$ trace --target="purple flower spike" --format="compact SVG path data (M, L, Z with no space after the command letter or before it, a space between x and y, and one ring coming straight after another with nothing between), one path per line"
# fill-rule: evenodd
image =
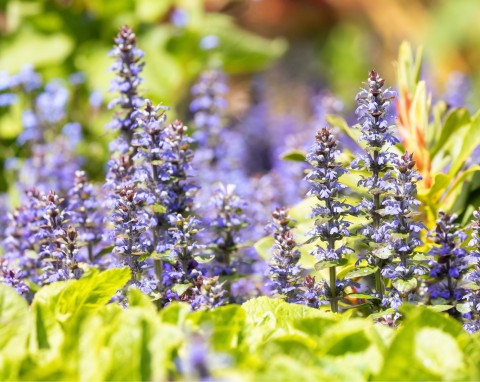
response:
M238 250L239 243L242 241L242 231L250 224L244 212L247 207L247 203L235 193L235 185L226 185L220 184L212 196L210 207L215 215L207 220L212 237L208 246L215 256L218 268L213 272L217 274L219 273L230 274L232 271L233 257Z
M387 304L396 309L402 301L413 301L417 284L416 277L427 273L428 269L419 262L412 259L415 249L422 244L420 233L425 227L423 223L413 220L420 202L416 199L417 193L416 183L422 178L415 170L415 162L412 154L406 153L394 161L394 180L391 192L384 200L384 214L389 216L393 219L389 224L389 246L394 255L401 263L386 264L381 271L383 276L394 280L392 289L387 300ZM408 283L412 288L405 288Z
M343 289L336 290L336 274L335 268L346 255L353 251L344 245L339 246L335 243L350 235L348 229L350 223L343 218L351 212L352 207L341 200L346 187L338 179L346 172L337 161L339 153L336 141L330 129L324 128L317 132L314 145L307 156L307 160L313 168L305 178L310 185L311 189L309 193L317 198L318 203L312 212L312 217L316 219L314 228L311 233L313 240L319 240L326 243L325 248L319 245L311 252L319 263L327 262L330 269L330 291L332 295L327 297L331 302L332 310L336 312L338 308L338 300L343 294Z
M468 263L467 250L461 247L466 237L464 233L455 222L457 215L450 215L443 212L439 212L439 217L436 228L429 235L436 245L430 250L430 254L434 256L433 260L429 262L430 270L430 276L432 280L428 289L431 299L442 298L448 304L454 304L463 299L467 293L466 289L462 287L461 280L467 271Z
M474 211L471 225L472 231L472 238L468 245L471 249L469 258L469 262L473 264L473 270L467 277L471 283L468 287L467 293L465 296L471 315L470 320L465 323L464 326L465 330L470 333L478 332L480 329L480 208Z
M199 82L192 87L191 91L193 99L190 105L190 110L193 114L194 118L194 123L199 130L196 135L197 140L201 146L208 146L213 149L217 144L218 136L222 128L222 118L227 105L225 97L228 89L224 72L216 70L210 70L203 73L200 77Z
M110 54L117 61L112 65L111 70L115 72L116 76L112 83L111 91L119 92L119 96L110 102L109 108L116 106L121 110L110 124L109 127L120 130L121 134L121 140L125 142L124 146L118 143L116 147L121 148L121 153L127 151L133 137L134 131L137 125L134 112L143 105L143 98L138 95L138 88L143 80L140 76L142 70L144 66L143 58L144 54L141 50L137 48L137 39L131 28L123 25L114 40L116 44Z
M76 226L79 233L79 240L86 244L88 261L92 264L95 259L95 246L101 242L104 234L105 213L98 198L98 194L101 190L95 189L93 185L89 183L85 171L77 171L75 174L74 185L68 195L68 209L70 217L70 222Z
M351 164L351 168L368 172L370 176L359 181L359 185L363 186L367 192L367 196L357 208L370 220L360 231L370 248L365 257L370 265L378 267L376 275L376 288L381 300L385 291L385 287L381 272L393 259L382 256L377 256L379 247L389 241L389 233L388 224L391 219L388 214L383 214L381 210L389 209L385 204L386 194L392 187L391 163L395 161L396 155L389 151L389 146L396 144L398 140L394 135L387 116L387 111L391 101L396 95L389 89L382 89L385 82L376 71L372 70L369 74L367 86L358 93L356 98L359 106L356 111L360 125L361 133L360 141L365 141L366 145L365 153L354 159Z
M300 253L296 248L296 243L292 231L292 221L288 215L288 210L284 208L280 209L277 208L272 214L273 218L273 222L269 228L273 231L273 235L275 239L275 243L273 247L273 254L269 264L268 275L271 281L271 289L273 294L283 296L289 302L295 302L300 284L302 271L298 263L300 257Z

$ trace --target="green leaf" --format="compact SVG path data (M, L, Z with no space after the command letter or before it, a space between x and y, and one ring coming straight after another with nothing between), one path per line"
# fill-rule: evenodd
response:
M458 177L456 177L453 183L450 187L446 193L445 198L446 200L447 198L456 199L451 197L451 196L456 194L462 187L467 179L475 173L479 171L480 171L480 165L473 165L467 169L462 172L461 173Z
M259 240L254 244L254 248L259 256L263 259L268 261L270 259L271 255L271 249L275 242L274 238L269 236L266 236Z
M32 328L31 349L50 349L54 352L58 351L58 347L65 337L64 328L75 326L82 313L91 312L97 310L106 304L119 288L120 290L130 278L130 268L116 268L101 272L95 269L89 269L80 280L53 283L40 289L36 294L32 303L33 319L35 323Z
M449 173L450 176L455 176L462 167L467 159L468 159L475 148L480 145L480 112L473 116L470 124L468 129L465 132L465 134L462 140L461 147L459 151L459 155L453 155L453 158Z
M160 204L156 203L151 206L153 212L161 214L164 214L166 211L166 207Z
M210 335L210 342L213 346L214 350L218 352L237 351L241 340L242 331L244 327L246 319L246 311L240 306L231 304L231 305L223 306L213 310L205 312L198 316L196 324L202 327L210 327L212 331ZM192 314L186 319L189 321L196 314Z
M202 255L195 256L195 260L199 263L202 264L206 264L210 263L215 260L215 255L202 254Z
M21 360L27 355L27 341L29 333L30 315L27 302L12 288L0 283L0 380L19 380L19 371Z
M135 288L130 288L128 291L128 304L129 308L138 307L142 308L151 312L152 313L156 313L156 309L150 299L146 294Z
M336 115L328 114L325 118L328 123L333 127L338 129L349 137L355 142L358 142L361 135L361 133L359 129L357 129L350 127L346 121L341 117Z
M351 294L346 294L345 297L359 299L370 300L379 299L378 297L372 296L368 294L362 293L349 293Z
M420 79L420 75L422 59L422 47L418 48L414 57L412 46L408 41L402 41L399 50L397 73L397 80L400 88L404 87L412 94L415 92L416 86Z
M471 310L471 305L468 303L463 303L461 304L457 304L455 307L456 310L461 313L464 314L470 313L472 309Z
M297 162L305 162L306 158L306 154L305 153L301 151L292 150L286 152L281 155L281 159Z
M328 375L325 374L324 368L318 367L311 365L307 367L302 359L276 353L274 357L269 357L264 367L259 374L254 377L246 380L271 381L282 381L286 382L291 381L299 382L318 381L324 381L331 380Z
M27 64L31 64L35 66L40 66L52 64L57 64L63 62L71 52L74 46L73 42L70 37L64 34L43 35L35 32L29 29L25 29L9 44L6 43L2 44L2 54L0 58L0 67L5 70L16 73L21 67Z
M430 189L426 192L425 203L429 204L439 199L445 191L447 187L450 183L451 178L445 174L439 173L434 176L433 183Z
M332 316L314 317L309 317L297 320L296 320L294 324L295 328L311 336L317 337L321 337L329 328L333 326L342 319L341 315L330 315Z
M61 291L56 304L57 317L63 320L83 308L90 309L99 307L107 303L115 293L125 285L131 279L131 270L127 267L122 268L115 268L100 272L95 269L90 269L80 280L76 280L70 283Z
M160 317L162 322L167 324L174 325L182 325L189 313L191 309L190 305L186 303L174 302L166 307L160 311Z
M212 34L219 37L219 48L223 61L225 70L230 73L240 73L244 72L257 71L268 66L274 60L280 57L286 51L287 45L286 41L282 39L269 40L258 36L239 28L228 18L223 15L210 13L205 17L202 32L205 34Z
M167 263L174 264L175 263L175 259L173 259L170 255L170 250L168 250L166 251L161 253L156 251L152 252L151 257L152 259L156 260L160 260Z
M448 115L442 128L440 136L435 144L430 151L431 157L434 157L438 151L445 147L449 143L450 137L463 127L469 124L470 120L470 115L467 109L463 108L458 108L452 110Z
M137 0L135 3L135 14L137 18L143 22L151 23L163 17L168 11L172 4L173 0L165 0L161 1L151 0Z
M350 271L345 275L344 279L350 279L360 277L364 277L371 274L375 273L377 271L378 267L370 266L366 266L362 267L359 267L355 268Z
M425 307L407 305L403 305L400 310L406 314L405 322L394 338L386 355L382 370L376 377L377 380L465 380L465 357L459 345L460 341L469 337L463 330L460 323L444 314L435 312Z
M142 253L144 254L140 254L138 258L138 262L141 262L146 260L150 258L150 254L148 253ZM134 254L132 253L132 255L136 255Z
M97 258L98 258L106 254L112 253L114 246L112 245L113 246L109 246L105 247L99 252L94 256Z
M480 285L476 284L478 283L470 282L472 283L468 283L463 286L467 289L469 289L475 291L476 291L480 290Z
M394 255L393 254L391 250L388 247L384 246L379 246L379 247L372 250L372 255L381 259L387 259Z
M313 197L308 197L304 199L289 210L289 215L299 224L311 220L310 217L312 208L318 203L316 198L312 196Z
M462 379L462 373L465 368L464 356L458 344L453 336L439 329L430 327L409 327L401 332L402 336L397 334L388 355L383 369L379 376L380 380L435 380L439 379L443 380Z
M406 295L417 288L418 283L417 279L414 277L408 280L396 279L392 282L393 287L402 295Z
M346 265L348 263L348 259L344 258L343 258L338 261L321 261L316 263L314 267L316 271L318 271L329 268L333 267Z
M21 334L21 328L26 322L28 311L28 304L25 299L16 292L13 288L2 283L0 286L0 319L3 323L0 327L0 348L4 351L15 335L15 333Z
M377 313L374 313L368 316L369 319L374 320L381 318L385 316L391 315L396 313L396 312L393 308L389 308L387 309Z
M421 262L424 261L429 260L433 257L427 253L415 252L412 258L413 261L417 261Z
M171 288L173 292L177 294L178 296L182 296L191 286L192 288L192 284L188 283L189 284L176 284Z
M265 320L270 316L275 319L274 320L276 327L285 328L291 328L296 320L308 317L329 317L329 315L316 309L297 304L291 304L279 299L273 299L266 297L260 297L258 298L252 299L243 304L242 307L247 313L247 322L254 323L260 325L266 322Z
M427 308L433 311L438 312L442 312L447 311L452 308L453 308L453 305L449 305L440 304L436 305L431 305L427 306Z

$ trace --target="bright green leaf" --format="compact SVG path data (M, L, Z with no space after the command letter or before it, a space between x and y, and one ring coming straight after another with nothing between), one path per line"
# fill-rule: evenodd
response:
M348 259L344 258L341 259L337 261L321 261L316 263L314 267L316 271L318 271L329 268L333 267L346 265L348 263Z
M392 284L395 289L402 295L406 295L417 288L418 283L417 279L414 277L408 280L399 279L395 279Z
M306 154L304 152L300 151L287 151L281 155L281 159L297 162L305 162L306 158Z
M353 269L346 274L344 278L346 279L350 279L360 277L364 277L371 274L375 273L377 271L378 267L369 266L366 266L362 267L358 267Z
M254 248L259 256L263 259L268 261L270 259L271 255L271 249L275 242L274 238L270 236L266 236L259 240L254 244Z

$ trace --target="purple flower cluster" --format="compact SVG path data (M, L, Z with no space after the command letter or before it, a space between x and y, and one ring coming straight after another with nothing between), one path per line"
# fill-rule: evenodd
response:
M109 105L109 109L118 106L121 111L109 125L110 128L116 129L121 132L121 138L115 142L114 149L124 153L129 149L137 123L135 116L135 111L143 105L143 98L139 96L138 89L142 81L140 74L144 66L143 58L145 53L137 48L137 39L132 29L127 26L122 26L118 34L114 40L116 44L109 54L117 61L112 65L111 70L117 75L112 82L111 90L119 93L118 97L112 100Z
M87 256L82 256L92 263L95 261L96 256L99 251L96 247L100 244L104 236L104 229L105 211L97 196L101 191L96 189L93 184L88 181L85 171L75 171L74 183L68 194L68 206L70 223L76 227L79 235L79 241L85 244L87 251Z
M317 197L318 203L312 211L312 216L315 220L315 227L311 233L311 240L319 240L325 243L325 247L319 245L311 252L322 267L330 268L330 282L328 291L332 294L326 297L331 301L332 311L338 311L338 300L343 294L343 289L337 289L336 266L340 264L345 255L353 251L343 244L337 245L336 243L349 235L350 222L344 219L344 216L351 213L352 208L341 200L346 186L339 182L339 178L346 172L337 161L338 155L337 142L330 129L323 128L317 132L314 145L306 157L312 168L305 178L312 188L308 193Z
M190 105L190 111L193 113L195 126L199 129L195 135L199 145L210 147L213 154L218 146L219 135L223 126L222 120L227 104L225 97L228 90L226 83L226 77L224 73L218 70L209 70L202 73L198 82L192 87L191 92L193 99ZM215 157L210 160L215 161Z
M4 258L6 262L5 267L10 268L7 274L11 275L15 274L15 278L19 280L28 280L37 284L42 285L57 281L80 277L83 272L78 266L78 234L75 228L68 223L69 212L63 206L65 201L51 191L46 195L35 189L31 189L27 192L25 204L22 205L10 215L4 242L4 247L7 252Z
M32 153L30 158L26 159L24 163L20 166L18 178L19 178L18 188L23 191L34 186L43 192L51 190L56 190L61 197L65 197L73 185L73 181L75 173L80 170L82 161L73 151L67 138L59 135L56 139L48 143L32 145L31 149Z
M296 246L297 245L292 231L292 221L288 215L288 210L284 208L281 209L277 208L272 214L273 218L273 222L268 228L273 231L273 235L275 242L272 252L272 257L269 264L268 275L271 281L271 289L273 294L283 296L289 302L294 302L301 282L301 275L302 271L298 263L300 257L300 253ZM315 299L312 295L311 300ZM315 298L319 298L318 294Z
M380 271L390 262L390 258L384 259L382 253L382 245L389 240L389 216L382 213L385 206L386 193L391 189L392 178L390 168L396 158L395 154L389 151L389 145L397 144L398 140L393 133L393 127L389 125L389 121L386 114L391 101L394 97L394 93L389 89L383 89L385 81L380 77L378 73L372 70L369 74L367 86L358 93L356 98L359 105L356 110L361 130L360 140L366 142L366 152L353 160L351 164L352 169L366 171L371 175L360 180L359 185L364 187L372 197L363 199L357 208L370 220L360 231L370 248L366 255L367 260L370 265L378 267L376 275L376 289L381 299L384 295L385 287Z
M300 304L308 306L314 308L318 308L326 302L320 297L325 296L325 288L327 284L322 282L316 282L315 277L310 275L307 275L304 280L302 286L299 287L299 293L296 302Z
M389 292L388 305L395 308L403 301L407 301L413 297L413 293L419 284L416 277L427 273L428 269L419 261L413 261L414 250L423 243L420 238L420 231L425 228L423 224L413 220L420 202L416 199L417 193L416 183L422 179L415 169L415 162L412 155L407 152L394 160L393 167L394 179L391 183L391 193L384 199L384 214L390 216L393 220L388 224L389 232L389 249L395 260L386 265L381 271L382 276L391 279L393 289Z
M249 225L249 221L245 215L244 212L247 207L247 203L235 193L235 186L219 184L211 198L211 202L210 207L214 215L210 218L206 219L208 224L211 238L209 241L208 247L215 257L213 274L230 274L235 270L232 268L233 262L233 256L237 253L239 244L242 242L242 231Z
M12 77L0 71L0 106L8 107L18 100L28 105L18 142L30 157L23 161L11 157L8 171L17 176L19 190L23 190L18 207L0 219L3 254L0 260L0 279L30 301L38 287L57 281L79 278L90 266L102 269L124 266L130 267L132 278L113 300L126 304L126 290L133 287L149 295L161 308L176 300L189 303L192 310L211 309L230 303L241 303L257 295L268 294L314 308L328 303L334 313L346 308L359 308L364 315L381 309L386 314L377 320L396 326L401 303L421 301L454 306L449 313L464 320L466 331L474 332L480 329L480 210L474 211L470 254L465 244L466 235L455 222L455 215L440 213L436 229L428 235L435 245L430 251L431 260L427 263L420 251L423 226L418 217L417 183L420 179L411 152L397 157L389 148L397 143L387 112L394 95L375 71L370 71L366 87L357 95L359 128L365 151L351 162L351 168L362 175L358 188L349 189L341 180L350 176L340 162L339 143L329 127L319 128L305 162L290 167L279 158L289 149L301 149L303 144L282 141L284 135L299 138L300 123L293 118L273 119L261 85L252 96L253 105L238 124L226 116L226 75L218 70L204 71L193 88L190 109L196 130L192 134L180 120L168 122L166 107L143 98L139 91L144 60L132 29L123 26L115 39L112 90L118 94L109 106L118 108L110 125L119 134L112 147L103 189L90 182L75 149L82 137L82 126L69 122L69 87L78 87L85 79L78 72L70 77L70 84L55 80L44 86L31 67ZM305 245L314 243L315 273L308 274L300 265L301 253L294 236L294 225L286 208L276 208L269 226L275 242L268 265L251 244L259 238L268 217L265 211L295 201L307 165L306 185L317 203L310 212L315 224ZM314 123L324 125L325 110L340 107L333 97L322 94ZM206 50L216 45L219 39L209 35L201 42ZM361 226L357 240L349 235L358 215ZM367 277L362 280L362 291L353 280L375 273L375 288ZM294 151L287 156L295 160L302 154ZM348 204L360 195L359 206ZM195 368L202 368L201 356ZM337 270L350 262L351 267Z
M472 238L468 245L471 249L470 254L470 261L474 264L473 271L466 276L467 281L471 282L465 286L468 290L465 298L467 302L470 315L470 320L464 324L464 328L470 333L478 332L480 328L480 255L480 208L474 211L471 225L472 231Z
M457 216L448 214L444 212L439 212L439 217L436 228L429 235L436 245L430 250L430 254L435 258L429 264L430 269L429 276L433 279L427 291L432 299L441 299L450 304L454 304L464 299L468 291L461 284L462 276L467 272L468 264L468 251L460 246L466 241L467 236L455 222Z
M201 309L213 309L226 304L229 302L228 293L225 286L225 281L221 283L218 276L212 277L206 277L199 275L194 282L194 294L195 296L192 302L192 309L196 310Z
M26 93L30 93L41 86L41 77L33 69L32 65L27 65L22 68L18 74L14 75L10 75L5 71L0 71L0 107L4 107L13 105L18 101L18 97L16 93L18 89Z
M30 294L30 289L26 283L19 276L15 271L9 268L7 259L0 258L0 283L11 286L20 295L26 298L28 298Z
M126 185L118 190L115 194L115 198L111 217L115 225L112 233L114 244L113 252L122 256L126 265L130 267L132 271L132 280L134 284L141 278L140 274L142 270L142 263L139 259L148 253L151 244L146 232L149 226L149 216L144 209L145 200L135 187Z

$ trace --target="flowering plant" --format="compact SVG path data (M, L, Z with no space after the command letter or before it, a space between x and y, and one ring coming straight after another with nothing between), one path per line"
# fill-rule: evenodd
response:
M305 354L309 371L321 378L397 378L409 368L397 363L399 354L411 349L411 361L427 380L445 376L475 379L479 370L465 366L479 361L478 352L468 353L476 344L479 327L479 211L458 207L464 223L473 217L473 221L462 229L456 213L438 211L438 201L421 204L426 195L453 193L444 183L459 164L452 160L446 174L430 172L427 147L417 152L406 151L405 99L399 99L400 128L392 116L396 96L376 70L369 71L364 88L356 95L358 124L350 128L338 118L327 118L334 126L320 126L308 153L288 154L299 163L278 162L269 155L271 141L259 136L254 123L245 134L229 125L226 115L227 74L218 68L205 70L192 90L192 129L179 119L169 120L170 109L142 96L142 72L148 61L132 29L123 25L113 42L112 120L106 125L115 135L109 147L110 157L102 186L89 180L71 137L82 137L82 125L67 120L68 90L55 81L43 86L38 75L28 68L4 82L0 106L11 107L19 98L16 93L31 94L33 102L23 116L24 129L17 139L30 156L23 161L10 158L20 171L14 182L20 193L18 206L6 206L7 214L0 221L3 252L0 268L0 294L0 312L6 317L11 339L0 331L0 342L14 352L0 357L3 378L94 378L79 366L93 362L95 371L100 370L101 350L107 344L124 359L110 361L100 379L129 378L133 379L208 378L216 373L215 362L221 352L229 355L229 361L218 361L222 370L230 362L242 370L254 356L280 355L294 370L298 365L294 354ZM419 338L428 337L445 344L453 355L451 369L424 361L418 354L426 353L433 361L442 356L441 349L424 349ZM347 371L337 367L345 355L358 352L365 359L388 348L381 365L368 361ZM251 120L269 125L263 86L257 84L257 99L251 110ZM122 365L131 354L116 347L131 322L133 330L124 336L138 353L134 366ZM250 371L251 378L275 377L275 369L281 366L277 359L274 368L260 362ZM355 154L347 150L337 124L358 140ZM58 358L64 349L71 351L71 363L61 370ZM308 198L298 202L303 174ZM78 350L90 342L94 344L91 357ZM460 178L467 179L479 166L463 169ZM468 119L468 129L478 129L477 115ZM441 134L431 148L435 152L446 138ZM251 169L260 167L271 169L261 176ZM438 213L435 229L431 227L431 214ZM97 339L86 327L104 332ZM273 237L261 238L264 225ZM18 319L24 333L9 323ZM324 358L336 366L324 367ZM289 210L279 205L296 204ZM202 41L213 50L212 41ZM104 329L111 320L113 330ZM316 346L325 340L326 348Z

